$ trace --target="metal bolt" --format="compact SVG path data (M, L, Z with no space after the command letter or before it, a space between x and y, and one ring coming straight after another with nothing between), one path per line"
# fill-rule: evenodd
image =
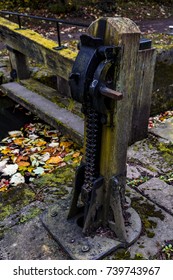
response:
M90 249L90 247L86 245L85 244L82 248L82 252L88 252Z
M54 217L58 215L56 214L58 214L56 210L53 210L51 213L51 217Z
M173 26L169 26L169 34L167 35L173 35Z

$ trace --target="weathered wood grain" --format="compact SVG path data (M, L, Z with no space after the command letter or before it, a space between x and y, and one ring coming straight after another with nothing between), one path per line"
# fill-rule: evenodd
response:
M52 48L57 47L57 43L51 40L47 39L35 32L31 30L27 29L26 30L22 29L19 30L17 25L1 17L0 18L0 39L2 39L5 44L16 50L24 55L33 59L38 63L43 64L53 71L53 73L68 80L74 60L77 54L77 53L68 49L64 49L57 51Z
M111 206L114 218L115 219L114 230L121 240L126 240L126 235L123 214L123 207L125 199L124 195L126 180L126 164L128 143L131 131L132 117L133 100L136 93L134 89L135 85L136 66L138 54L140 35L140 31L134 23L128 19L124 18L107 18L103 37L105 45L110 45L121 46L119 66L115 70L114 89L124 94L122 100L116 101L112 101L113 110L112 110L110 119L113 120L105 125L103 125L100 167L101 174L104 178L105 185L104 208L104 218L105 224L108 223L108 214ZM100 32L100 20L96 20L89 28L89 33L95 36ZM112 193L112 188L116 188L116 198L111 199ZM112 200L113 205L109 205ZM115 182L113 183L114 179L115 177Z
M129 141L129 145L135 142L143 139L147 137L148 135L148 122L150 115L152 92L154 76L154 72L156 57L156 52L154 48L143 50L142 50L138 52L138 62L136 68L135 91L135 93L133 103L133 111L132 120L131 133Z

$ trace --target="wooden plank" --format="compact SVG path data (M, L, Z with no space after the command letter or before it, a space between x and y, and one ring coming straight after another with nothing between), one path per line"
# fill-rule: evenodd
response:
M57 105L42 96L39 95L34 92L27 89L23 86L15 82L4 84L0 86L0 89L15 101L19 103L26 108L35 114L36 114L42 119L54 127L59 129L59 127L64 135L68 135L75 141L82 146L83 141L84 131L84 126L82 118L72 113L64 108L61 108Z
M26 30L22 29L17 29L18 25L11 22L1 17L0 18L0 39L7 45L28 57L32 58L38 63L43 64L53 71L53 73L68 80L71 70L72 66L77 54L77 51L75 52L69 49L64 49L57 51L52 48L57 47L57 42L45 38L39 34L31 30L27 29Z
M148 123L150 115L151 101L152 92L154 76L154 72L156 57L156 53L154 48L143 50L142 50L138 52L138 60L136 68L136 72L135 93L133 103L133 107L132 124L131 133L129 141L129 144L135 143L135 142L143 139L147 137L148 135Z

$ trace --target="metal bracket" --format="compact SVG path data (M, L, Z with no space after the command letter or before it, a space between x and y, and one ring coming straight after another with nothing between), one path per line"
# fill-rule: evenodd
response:
M106 106L104 102L105 97L112 98L117 100L122 98L122 93L119 93L111 88L110 78L106 85L105 82L109 72L109 79L111 75L111 80L113 80L114 71L108 71L114 67L112 67L116 60L119 52L119 48L114 46L104 46L103 40L99 38L95 38L87 35L81 35L80 50L73 66L72 72L69 78L69 82L71 90L72 98L81 103L85 105L88 101L90 99L93 107L97 112L102 113L106 111Z
M69 208L70 199L65 199L67 200L62 200L57 204L48 209L45 213L41 215L41 220L43 224L48 231L57 242L72 259L86 260L93 260L100 259L119 248L125 248L129 246L137 240L140 234L141 230L141 221L139 215L131 208L128 209L129 219L129 225L126 226L126 231L127 237L125 242L117 238L112 238L108 232L104 231L97 232L93 235L87 236L83 234L83 230L81 224L81 215L79 214L74 217L75 218L67 219Z

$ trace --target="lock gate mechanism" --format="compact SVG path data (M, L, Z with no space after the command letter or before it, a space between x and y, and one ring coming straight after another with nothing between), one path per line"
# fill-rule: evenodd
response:
M109 178L108 186L109 190L109 199L105 200L105 182L104 178L100 173L100 161L101 149L104 145L101 143L103 126L113 127L112 116L112 104L119 100L123 99L123 94L114 90L116 73L115 69L118 69L120 53L120 48L113 46L104 46L103 39L92 37L83 34L80 38L79 52L74 64L69 80L71 90L72 98L82 104L82 109L85 119L85 134L84 157L76 173L74 190L71 202L65 200L49 209L47 214L41 217L43 224L57 241L72 258L77 259L98 259L120 247L125 247L135 241L141 232L141 222L137 213L129 210L128 214L131 218L127 221L122 209L121 192L121 182L125 175ZM125 229L125 222L130 226L128 230ZM103 235L98 232L100 231L105 233Z
M103 124L106 124L107 120L107 113L111 106L111 99L118 100L123 98L122 93L117 92L110 88L113 83L115 63L118 58L119 52L119 47L103 46L103 40L98 38L93 38L87 35L82 35L81 38L80 50L72 70L72 74L70 76L70 85L72 97L78 102L82 103L82 108L86 121L86 132L85 157L84 161L78 169L76 177L75 188L72 202L68 217L71 218L78 214L83 212L83 216L81 218L81 222L83 229L83 233L88 234L92 232L102 224L103 208L103 184L104 178L100 174L99 166L100 160L101 134ZM79 200L81 201L80 206L78 206Z

